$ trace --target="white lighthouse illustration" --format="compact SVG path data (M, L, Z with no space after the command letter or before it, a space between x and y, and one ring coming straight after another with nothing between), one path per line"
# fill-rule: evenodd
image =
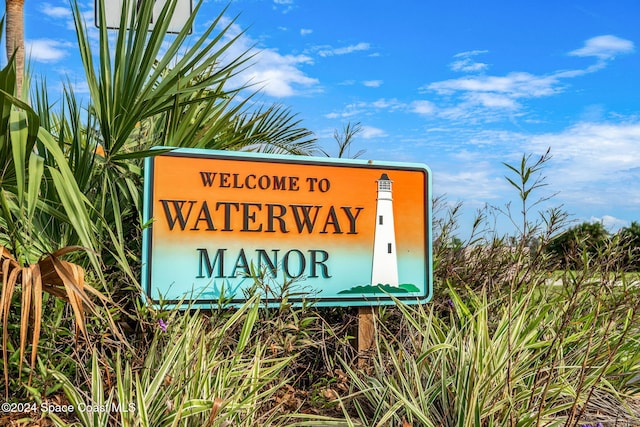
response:
M392 182L387 174L383 173L377 183L377 193L376 224L374 238L374 249L371 285L375 286L379 284L388 285L398 287L398 270L393 211L392 190Z

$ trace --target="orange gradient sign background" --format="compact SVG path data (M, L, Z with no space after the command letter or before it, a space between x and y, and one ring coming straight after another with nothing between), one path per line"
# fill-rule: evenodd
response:
M366 305L392 302L390 295L408 302L426 301L431 295L430 173L425 165L310 158L297 156L271 156L203 150L179 149L147 159L145 167L145 220L152 223L143 233L143 283L148 296L154 303L161 301L174 303L185 297L199 305L215 304L223 294L237 303L243 302L247 290L256 284L254 275L263 278L258 287L266 299L276 301L285 282L294 302L306 297L317 300L318 305ZM404 287L376 288L371 276L377 213L378 181L384 173L392 182L393 211L398 280Z

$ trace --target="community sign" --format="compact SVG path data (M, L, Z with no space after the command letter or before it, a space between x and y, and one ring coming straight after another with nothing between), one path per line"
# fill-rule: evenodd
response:
M427 166L420 164L336 159L188 149L176 149L145 159L144 217L142 282L147 296L154 304L206 307L223 301L239 305L253 292L260 292L264 302L275 304L286 296L288 302L297 303L310 300L321 306L364 306L395 303L394 298L407 303L427 302L432 294L431 239L431 175Z

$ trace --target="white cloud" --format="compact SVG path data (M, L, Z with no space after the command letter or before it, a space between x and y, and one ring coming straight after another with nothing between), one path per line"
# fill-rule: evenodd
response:
M640 120L626 123L579 123L559 133L550 133L532 137L526 148L542 151L549 147L553 156L550 173L554 183L562 192L562 198L572 200L576 203L599 205L617 204L637 207L640 203L640 186L632 184L640 182Z
M462 162L455 168L450 168L447 170L441 170L434 174L433 181L434 188L440 194L446 194L460 200L465 200L465 204L473 206L483 206L487 200L495 200L500 198L507 189L506 185L489 162L483 161L478 158L474 161Z
M534 137L531 142L536 147L541 148L550 146L555 157L575 169L581 180L588 181L601 180L603 174L610 174L635 168L640 168L640 122L615 124L611 123L593 123L583 122L575 125L558 134L546 134Z
M571 51L568 55L586 57L596 57L603 60L612 58L619 54L626 54L634 52L634 44L632 41L624 39L611 35L604 35L591 38L587 40L582 48Z
M370 103L359 103L360 107L367 108L383 109L390 111L396 110L405 106L401 102L394 98L392 99L381 98Z
M471 101L472 104L478 104L484 107L489 108L498 108L510 110L517 110L520 106L512 97L505 95L501 94L489 93L472 93L467 96L467 99Z
M450 64L450 68L454 71L463 72L476 72L481 71L488 68L488 64L483 63L479 62L475 62L472 58L477 55L489 52L485 50L473 50L475 51L462 52L455 55L454 54L454 58L460 58Z
M362 115L370 115L380 110L383 110L387 112L392 112L407 108L407 105L395 99L380 98L372 102L359 102L348 104L340 111L335 111L325 115L326 118L334 119L337 118L347 118Z
M342 111L335 111L324 115L329 119L344 118L348 118L367 113L365 109L363 109L364 105L361 103L357 104L350 104L345 107Z
M303 29L305 28L301 29L300 30L300 34L301 36L305 36L310 34L313 33L313 30L309 29Z
M386 137L387 133L383 130L375 127L369 126L363 126L360 135L365 139L370 139L375 138Z
M363 85L367 87L369 87L376 88L381 86L383 82L382 80L369 80L367 81L363 81Z
M451 94L458 92L503 93L515 98L526 97L536 97L552 95L560 91L555 86L558 80L553 76L538 76L524 72L514 72L504 76L490 76L468 77L447 80L433 83L427 86L428 89L433 90L440 94Z
M526 100L557 95L566 90L568 80L599 71L608 65L607 60L612 59L615 55L634 52L633 42L610 35L604 35L586 40L583 47L568 53L573 56L593 57L597 58L597 62L582 69L552 71L547 74L534 74L526 72L512 72L502 76L490 75L468 75L463 77L435 82L426 85L420 90L434 92L442 97L442 104L439 108L439 116L449 119L471 119L475 121L496 121L506 114L512 117L524 109ZM454 56L455 60L450 66L452 70L473 73L484 70L487 65L473 60L474 56L488 52L480 50L459 53Z
M454 57L459 58L464 58L471 57L487 53L490 52L487 50L473 50L471 51L460 52L460 53L454 55Z
M246 71L245 76L248 76L250 82L255 83L262 87L266 94L276 97L286 97L298 94L300 88L311 88L319 83L318 79L307 76L299 67L304 64L308 64L312 62L310 57L303 55L283 55L272 49L263 49L260 52L254 65Z
M600 223L608 230L612 232L616 232L620 229L629 225L628 221L621 219L615 217L610 215L604 215L600 218L592 216L589 220L590 223L596 222Z
M73 44L69 42L65 42L49 39L37 39L33 40L29 40L25 41L25 49L29 58L33 61L39 62L50 63L57 62L69 55L69 49L73 47Z
M248 83L255 85L268 95L276 97L287 97L318 90L319 79L308 76L302 69L302 67L313 63L312 57L305 55L283 55L278 50L270 48L254 48L258 43L246 34L239 35L242 31L239 25L233 24L226 35L226 41L238 36L237 40L231 44L227 54L229 58L235 58L246 52L256 53L251 66L241 74L233 78L232 83L238 86ZM221 25L225 26L229 24L229 19L223 19Z
M46 18L45 19L50 25L62 27L68 30L75 32L75 26L71 7L65 2L58 2L65 5L63 6L59 6L46 2L37 4L37 11ZM91 10L81 10L81 14L87 23L89 28L93 27L94 19L93 2L91 2ZM54 34L58 37L60 36L56 34L57 28L49 27L49 34Z
M493 122L504 119L504 115L508 114L510 118L521 114L523 105L519 100L553 95L562 91L563 87L555 76L538 76L528 73L519 72L509 74L505 76L471 76L437 82L428 85L421 90L433 91L442 97L433 101L438 103L438 108L429 109L428 112L436 111L438 117L456 121L464 120L468 123ZM429 107L428 103L424 105L416 104L420 107Z
M425 100L419 100L413 102L410 107L412 112L423 115L428 115L432 114L436 111L436 107L431 101Z
M65 18L72 19L72 13L70 7L66 7L54 6L49 3L42 3L39 8L40 12L52 18Z
M361 42L360 43L339 48L321 47L318 53L321 57L326 57L338 55L343 55L352 53L358 51L365 51L370 49L370 43Z
M286 14L292 10L293 10L295 4L294 0L274 0L274 9L275 9L279 6L283 6L282 12Z

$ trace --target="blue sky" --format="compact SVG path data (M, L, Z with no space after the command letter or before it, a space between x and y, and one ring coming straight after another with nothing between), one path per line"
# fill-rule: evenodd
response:
M236 0L229 6L229 18L240 13L233 31L248 30L236 47L238 51L254 46L259 52L254 66L242 77L264 85L261 101L289 105L330 154L338 151L332 134L348 123L360 122L363 129L354 142L353 151L366 150L362 158L425 163L433 170L433 196L444 195L449 203L463 202L462 238L477 210L489 205L502 207L510 200L516 203L517 195L503 177L508 172L501 162L517 163L525 152L537 157L551 147L552 157L545 170L549 186L539 195L559 193L542 207L563 205L575 221L602 221L611 231L640 219L640 48L640 3L636 0L594 1L587 0L565 1L434 1ZM50 88L68 77L82 90L83 84L68 1L51 0L47 2L25 2L26 42L34 72L46 74ZM200 11L194 30L198 34L227 3L208 1ZM93 20L93 1L83 4L89 22ZM500 217L498 227L509 232L508 221Z

